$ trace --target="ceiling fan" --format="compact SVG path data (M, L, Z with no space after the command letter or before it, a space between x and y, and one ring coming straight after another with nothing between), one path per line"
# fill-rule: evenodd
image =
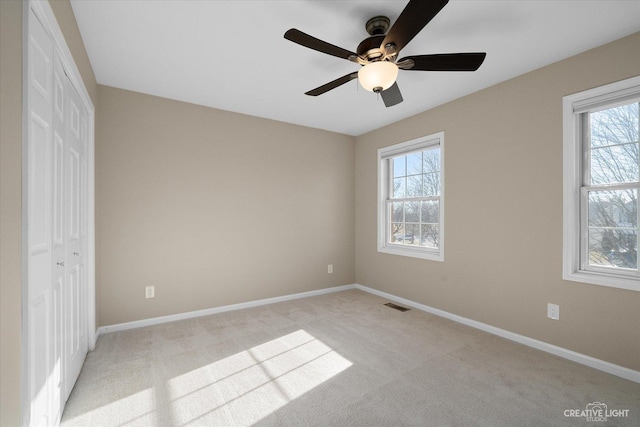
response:
M398 54L441 10L450 0L410 0L392 27L387 16L375 16L366 23L366 29L370 36L362 41L358 46L355 53L323 41L294 28L285 32L284 38L311 49L354 62L362 66L358 71L346 75L307 92L306 95L317 96L336 88L356 78L365 89L380 94L387 108L404 101L396 80L399 69L418 71L476 71L485 60L486 52L466 53L454 53L408 56L398 60Z

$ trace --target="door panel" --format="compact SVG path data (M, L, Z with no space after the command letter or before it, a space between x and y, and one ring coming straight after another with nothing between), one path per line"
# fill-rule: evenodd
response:
M53 353L53 366L51 376L51 381L53 390L52 397L52 410L55 417L61 416L64 402L62 398L63 376L63 352L62 348L63 342L63 326L62 322L63 304L63 288L64 274L60 274L54 282L52 296L53 326L53 333L51 337L51 346Z
M50 105L51 95L51 74L53 45L46 32L35 16L33 30L30 34L29 69L29 78L31 86L35 89L34 95L42 97L48 105Z
M68 158L69 162L68 168L69 174L69 183L68 187L69 195L69 208L68 212L69 226L69 241L76 242L79 238L79 210L81 201L80 200L80 155L76 149L71 145ZM70 143L72 144L74 140L70 139Z
M52 424L52 395L49 377L51 371L50 356L51 340L46 331L49 324L50 308L49 294L45 292L32 299L29 306L30 315L29 320L29 337L32 344L29 365L30 372L31 410L31 425L38 425L47 426Z
M69 307L74 308L68 312L70 328L72 332L70 335L70 339L68 345L68 352L67 354L70 360L76 355L79 349L79 334L73 332L79 330L79 318L77 308L80 299L79 295L80 291L79 281L79 266L75 265L71 270L68 277L68 288L69 290L68 295Z
M28 187L29 197L28 201L29 207L29 243L30 255L34 256L50 252L51 238L51 210L49 206L51 201L51 191L50 187L51 177L51 144L50 117L43 117L33 110L30 115L28 157L29 155Z
M63 189L64 185L64 142L56 128L56 120L54 120L53 164L53 245L54 251L58 248L63 248L64 244L64 193ZM59 126L64 126L61 122Z
M63 392L64 366L63 341L63 315L65 307L64 298L64 287L66 271L65 232L65 176L66 172L65 151L66 147L65 122L65 116L66 108L64 107L65 97L63 81L66 77L58 55L54 54L53 78L54 84L53 115L53 177L52 181L53 193L53 259L56 264L53 269L53 323L53 359L52 386L54 390L53 408L61 413L64 401L62 397Z
M27 296L28 347L27 356L29 373L28 380L30 404L29 413L31 423L37 425L47 425L55 423L59 416L59 411L54 410L55 389L51 380L53 372L53 341L54 329L52 299L53 282L52 277L53 264L52 243L52 94L52 61L53 45L44 29L31 12L29 20L28 88L27 135L27 274L28 281Z
M86 175L83 171L82 165L86 162L86 144L83 140L82 124L87 115L81 107L80 97L67 78L64 89L68 114L65 121L66 148L65 153L66 164L65 187L66 192L65 209L66 232L65 237L66 266L67 270L64 313L65 319L64 333L65 337L65 400L69 396L79 374L88 350L85 315L86 306L87 284L85 269L85 256L86 236L82 236L83 206L86 202L83 192L86 187Z

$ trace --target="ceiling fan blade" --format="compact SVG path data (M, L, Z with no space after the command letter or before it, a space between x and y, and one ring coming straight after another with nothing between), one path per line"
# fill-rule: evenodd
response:
M386 51L385 46L391 44L395 44L395 52L398 52L412 40L439 12L450 0L410 0L409 2L393 25L389 30L382 43L381 48Z
M283 37L293 42L314 50L344 59L350 59L350 57L356 58L357 56L355 53L331 44L323 41L307 34L299 30L293 28L286 31Z
M398 104L404 101L399 88L396 81L392 86L385 90L381 92L381 96L384 102L386 107L390 107Z
M442 54L422 55L405 57L398 61L398 64L408 60L413 61L414 65L406 68L400 67L407 70L428 71L474 71L478 69L486 57L486 52L479 53L462 53Z
M341 77L312 90L305 93L307 95L313 96L317 96L336 88L358 77L358 73L354 72Z

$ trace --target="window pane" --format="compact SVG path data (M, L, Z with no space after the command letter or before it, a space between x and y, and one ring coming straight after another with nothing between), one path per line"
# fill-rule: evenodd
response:
M393 202L395 203L391 203L392 215L392 222L403 222L404 220L404 208L403 210L404 203L402 202Z
M414 232L419 231L415 225L392 224L392 229L391 242L396 244L411 245L416 243L418 239Z
M440 173L428 173L423 175L423 194L426 196L436 196L440 195Z
M439 226L436 224L423 224L421 227L421 240L420 245L424 247L435 248L439 248Z
M407 182L406 197L415 197L423 195L423 188L422 175L413 175L407 177Z
M597 148L591 149L591 184L623 183L630 182L636 182L639 180L638 147L637 143Z
M421 204L421 223L439 223L439 201L422 201Z
M405 182L406 180L405 176L400 178L395 178L393 181L393 198L404 198L406 194L406 186Z
M398 177L405 176L406 174L406 168L405 166L406 156L401 156L393 158L393 175L394 177Z
M639 110L639 103L634 103L592 113L590 115L590 127L591 147L607 146L617 144L622 144L630 142L638 142Z
M591 228L589 231L589 264L600 266L637 269L637 232L626 229L613 229Z
M422 173L422 152L414 153L407 155L407 175L414 175Z
M410 223L408 222L419 223L420 221L420 202L407 202L405 205L406 210L405 215L405 222Z
M589 191L588 208L588 225L591 227L637 227L637 190L633 189L626 190L594 191Z
M427 150L423 152L423 173L434 172L440 172L440 150L435 148L433 149Z
M420 224L405 224L405 231L406 229L404 243L406 245L415 245L415 246L419 245L420 233Z
M404 224L402 223L392 223L391 226L391 242L394 243L401 243L403 242L404 230Z

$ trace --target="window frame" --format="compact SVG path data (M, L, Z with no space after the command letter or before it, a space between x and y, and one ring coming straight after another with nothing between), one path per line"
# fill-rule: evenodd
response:
M378 191L377 240L378 252L383 253L444 262L444 231L445 185L444 174L445 166L444 143L444 131L378 149L377 155L378 169ZM440 180L439 209L438 217L439 223L439 233L438 248L418 247L393 244L388 239L389 212L387 208L390 191L390 158L424 151L438 146L440 157L440 165L439 176Z
M588 113L640 101L640 75L625 80L563 97L563 280L579 282L630 290L640 291L640 264L637 272L613 271L606 267L588 266L587 254L588 238L588 192L607 185L582 185L589 174L589 151L586 146L587 139L583 138L588 128L584 118ZM638 188L638 184L611 185L610 188L629 187Z

